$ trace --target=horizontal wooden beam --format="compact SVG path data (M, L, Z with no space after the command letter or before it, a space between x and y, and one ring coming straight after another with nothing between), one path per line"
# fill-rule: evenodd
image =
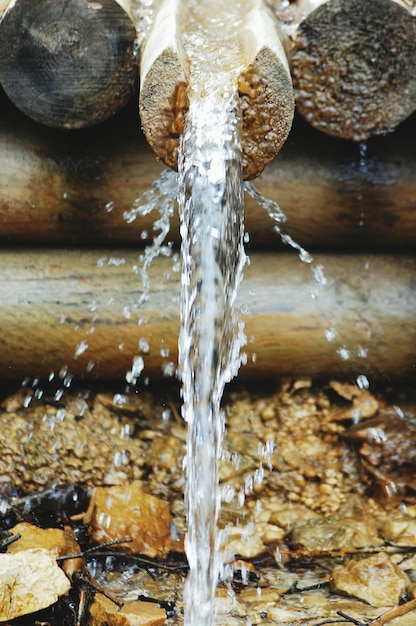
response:
M136 107L128 107L124 114L99 127L67 133L41 127L17 112L7 111L7 103L3 103L6 111L0 122L0 245L127 245L142 246L151 240L156 211L128 225L122 214L131 209L136 198L149 189L163 169L138 130ZM288 140L278 156L254 184L265 196L278 202L287 216L287 222L281 227L300 244L310 249L357 250L414 248L416 243L416 165L414 118L391 135L371 140L366 155L361 155L356 145L321 135L298 119ZM246 198L246 229L250 237L250 249L282 248L279 237L274 233L272 219L252 199ZM179 239L177 215L175 213L169 238L177 243Z
M122 249L109 251L94 250L2 251L0 255L0 351L0 377L17 380L29 376L44 378L63 370L79 378L123 379L135 355L143 359L143 377L158 378L175 370L179 324L180 278L176 259L157 259L150 268L150 298L138 306L143 291L139 271L140 263L136 252ZM248 364L241 369L241 376L257 377L300 376L354 378L362 374L374 382L416 377L416 327L414 321L416 298L414 283L416 260L411 256L345 255L318 255L315 260L315 274L322 265L327 284L321 287L314 277L310 266L301 262L295 254L253 254L246 270L238 302L248 341L246 348Z

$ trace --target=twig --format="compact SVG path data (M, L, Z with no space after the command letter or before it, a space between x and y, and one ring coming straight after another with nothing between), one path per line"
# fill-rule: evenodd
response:
M73 559L81 558L85 558L92 555L96 556L104 548L122 544L129 543L132 541L130 538L126 538L126 539L110 541L106 543L91 547L81 552L74 554L60 556L55 559L58 561L63 561Z
M396 606L388 610L383 614L374 619L365 626L383 626L392 620L396 618L406 614L416 609L416 598L415 598L401 605Z
M1 542L0 547L0 552L4 549L8 547L8 546L16 541L21 538L22 535L20 534L15 534L17 535L12 535L8 537L3 541Z
M289 589L285 592L284 591L284 595L294 593L301 593L305 592L319 589L328 588L330 584L328 581L325 581L312 585L301 588L298 587L298 582L296 579L295 581Z

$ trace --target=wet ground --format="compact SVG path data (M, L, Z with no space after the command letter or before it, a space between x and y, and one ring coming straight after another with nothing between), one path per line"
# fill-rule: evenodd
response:
M374 391L362 386L333 381L317 384L306 379L228 388L224 401L227 429L220 471L224 499L220 523L227 531L226 552L238 556L229 558L229 580L220 584L217 593L218 624L359 624L406 626L415 623L416 539L416 397L411 389L388 388ZM98 586L125 603L143 595L161 604L162 613L138 624L181 623L183 582L187 571L182 539L186 528L183 502L184 482L182 463L185 450L186 427L180 416L179 389L174 385L141 389L126 394L116 388L70 389L61 394L59 389L28 385L23 388L4 391L0 419L0 475L2 526L4 534L23 520L42 527L72 526L84 557L82 584L73 578L71 611L63 618L62 599L51 609L10 622L18 624L100 624L78 607L80 589L92 601ZM126 486L155 499L160 520L166 507L169 539L162 526L153 532L154 544L129 549L127 543L88 552L90 548L104 541L100 523L109 512L98 510L99 494L113 494ZM131 527L123 526L123 538L147 532L132 525L134 516L124 510L120 517L133 520Z

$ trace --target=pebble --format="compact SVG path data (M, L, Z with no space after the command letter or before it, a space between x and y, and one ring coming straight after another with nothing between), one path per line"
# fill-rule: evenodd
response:
M94 490L89 509L85 516L85 522L89 522L89 534L92 541L99 544L111 541L130 539L128 543L123 544L123 551L132 554L141 554L153 558L157 557L164 558L169 553L171 546L170 524L171 520L168 504L164 501L143 491L139 482L133 482L126 485L119 485L111 487L98 487Z
M166 621L166 615L165 610L161 609L157 604L143 601L126 601L121 609L113 602L100 594L96 594L93 602L90 608L90 615L89 626L163 626Z
M18 552L14 554L0 554L0 622L4 622L48 607L56 602L58 598L69 591L71 585L69 580L48 551L44 549L35 548Z
M374 607L389 607L399 603L410 581L406 575L392 560L386 552L380 552L363 559L347 561L333 569L331 575L331 589L336 592L346 593L361 599L365 601Z

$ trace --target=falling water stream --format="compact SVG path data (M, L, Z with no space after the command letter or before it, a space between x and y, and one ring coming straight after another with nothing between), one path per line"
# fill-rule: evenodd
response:
M241 55L235 35L243 16L241 4L226 5L222 0L206 3L188 2L184 8L182 42L189 65L188 99L189 105L180 151L179 168L179 204L182 244L182 273L181 328L179 342L179 364L182 383L183 416L188 424L186 467L187 485L185 494L188 526L186 549L190 570L184 592L185 626L204 626L212 623L216 585L223 565L220 534L216 531L221 497L218 476L218 463L224 428L224 421L220 406L224 386L238 371L243 333L236 319L233 307L245 262L244 248L242 158L237 80L241 69Z

